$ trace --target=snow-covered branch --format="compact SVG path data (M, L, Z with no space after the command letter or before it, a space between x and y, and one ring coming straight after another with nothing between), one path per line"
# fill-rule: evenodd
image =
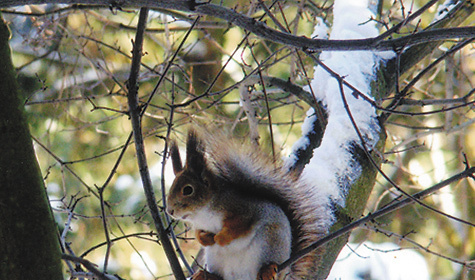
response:
M376 109L362 98L354 95L354 91L347 87L343 88L347 104L344 103L339 93L340 89L339 81L325 69L317 66L311 86L316 95L317 100L321 101L326 108L328 115L328 122L321 145L314 152L314 156L302 174L302 179L308 181L317 186L320 191L324 192L323 197L328 197L335 203L343 207L345 203L345 196L348 192L349 184L359 177L361 170L354 161L352 150L353 145L361 145L356 132L344 107L348 106L365 140L365 145L371 150L378 140L380 129L376 117ZM369 99L370 84L375 78L375 70L381 60L389 58L394 54L364 51L356 52L323 52L320 56L321 61L325 61L325 65L341 77ZM334 7L334 22L330 38L340 40L370 36L376 36L378 31L373 21L360 24L373 15L367 7L367 1L336 1ZM294 152L310 142L303 140L294 145ZM309 111L305 126L314 122L314 113ZM289 167L293 165L292 161L288 163Z
M300 179L309 184L314 186L311 196L319 203L328 205L329 215L334 215L329 221L328 228L339 222L341 226L345 224L336 215L336 209L350 219L359 218L363 209L361 206L347 205L348 194L362 175L374 178L376 173L367 174L363 164L372 165L361 161L368 161L367 156L359 157L360 151L372 151L380 139L381 128L377 118L376 108L373 104L371 93L371 83L377 79L376 72L381 62L392 57L395 53L371 51L339 52L330 51L321 53L317 61L320 63L315 66L314 77L310 85L318 101L322 103L328 115L327 122L320 145L313 150L313 156L303 170ZM343 40L376 37L379 32L374 21L366 21L373 16L367 0L352 1L340 0L334 3L333 9L334 21L328 38L332 40ZM307 149L311 142L309 135L317 119L312 108L307 113L307 117L302 127L303 136L294 146L291 154L286 163L287 167L296 165L299 161L299 151ZM333 263L341 247L347 242L347 237L340 237L339 246L326 250L325 262ZM357 196L354 191L350 200L358 200L364 205L374 183L370 182ZM328 27L324 25L318 25L313 33L325 34ZM321 276L325 277L329 270L323 263Z

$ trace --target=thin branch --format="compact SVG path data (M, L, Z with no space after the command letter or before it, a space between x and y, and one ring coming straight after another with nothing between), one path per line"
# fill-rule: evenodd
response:
M129 135L124 145L122 146L121 151L113 167L104 183L99 189L105 189L109 184L115 174L124 155L128 147L131 143L133 133L129 133ZM112 150L115 151L116 151L116 149Z
M470 269L475 270L475 265L469 263L472 261L464 261L450 257L447 256L441 253L436 252L430 249L429 248L429 244L428 246L424 246L411 239L404 235L401 235L391 232L375 227L371 226L366 226L370 229L378 233L381 233L389 237L394 236L401 240L404 240L414 245L418 248L428 253L433 255L450 261L467 267Z
M98 198L99 198L99 196L97 192L92 188L78 175L71 168L71 167L57 156L47 147L36 138L32 136L33 141L37 143L39 145L52 157L63 167L67 170L84 186L85 186L88 191Z
M155 242L157 241L155 239L145 238L142 236L148 236L153 237L153 236L157 237L157 234L152 232L146 232L142 233L134 233L121 236L111 239L111 242L116 243L114 242L120 241L123 239L129 239L130 237L134 237L152 241ZM80 255L81 258L83 258L90 253L95 250L103 246L107 245L107 242L102 242L90 248Z
M65 209L61 210L64 211L68 214L68 216L67 220L64 224L64 228L60 236L60 242L62 249L63 252L67 251L71 254L74 255L74 253L71 249L68 242L66 242L66 238L67 234L71 231L71 228L72 220L75 219L76 214L75 216L74 210L80 200L81 200L86 197L84 196L77 198L78 194L74 195L72 195L70 201L67 205L61 198L61 202L63 203ZM71 272L72 270L73 272L73 267L71 263L72 262L66 261L66 263Z
M470 98L475 93L475 89L472 89L469 93L464 96L458 98L440 99L422 99L418 100L410 99L402 99L399 104L400 105L413 105L417 106L438 105L452 105L456 104L461 105L470 105L469 97Z
M205 110L215 106L219 102L224 98L226 94L229 94L232 89L237 88L243 84L248 78L253 76L258 77L257 74L258 68L256 67L241 80L226 88L213 93L209 94L210 86L205 93L194 98L188 101L181 104L176 105L176 107L180 107L187 106L196 101L206 96L217 95L221 94L221 96L209 104ZM221 73L232 59L241 46L247 39L248 33L238 45L225 63L221 69L219 73ZM282 47L271 55L266 58L261 64L261 69L267 68L267 62L271 60L276 54L285 49L285 47ZM285 58L285 56L275 60L278 61ZM257 82L260 80L257 78Z
M104 272L107 272L108 265L110 253L111 253L112 243L110 239L109 229L106 216L105 209L106 204L104 198L104 193L105 187L101 187L103 188L98 188L97 187L100 198L101 218L102 223L107 246L106 247L106 251L104 255L104 259L103 268Z
M381 65L378 71L381 75L380 77L381 81L380 84L383 88L379 89L378 94L383 97L389 95L394 88L395 82L395 72L399 71L400 74L404 74L418 63L425 57L431 53L441 45L443 41L439 41L435 42L427 42L426 44L415 46L405 49L400 58L400 67L397 66L395 62L396 58L390 59L383 65ZM471 15L475 11L475 7L471 1L463 0L461 1L454 1L454 6L439 20L429 26L426 30L435 28L442 29L448 26L456 26L460 24Z
M319 125L323 130L326 126L328 121L327 118L326 114L327 114L326 110L322 104L320 103L322 102L317 101L315 93L311 84L311 82L306 70L301 56L299 51L296 51L297 56L303 73L310 91L311 100L313 100L314 104L313 108L314 108L316 116L317 116L317 120L319 123Z
M170 137L173 125L175 110L174 104L175 100L175 89L174 76L172 76L172 82L171 102L170 109L169 118L167 122L167 128L166 135L164 139L165 143L162 154L161 173L161 187L163 208L166 209L167 207L166 193L165 174L166 174L165 170L168 157L169 145L170 141ZM170 230L171 239L175 247L177 252L186 268L190 274L193 274L194 272L192 268L187 261L181 248L178 243L176 235L174 230ZM167 228L170 226L171 222L170 216L165 212L165 217L167 224Z
M131 69L128 84L128 96L129 112L131 119L135 142L137 159L148 206L164 250L176 279L181 280L185 279L183 272L167 233L160 216L155 197L145 154L141 123L141 109L138 100L138 82L137 80L141 63L144 33L148 11L148 8L142 8L140 12L138 27L134 43Z
M425 136L430 135L437 133L443 133L446 135L460 131L467 128L471 125L475 123L475 118L471 118L473 119L469 119L463 123L460 124L449 129L445 129L444 127L440 127L428 128L426 129L430 129L430 130L417 133L414 134L410 137L409 137L392 147L391 150L392 151L396 150L412 142Z
M262 72L262 67L261 69L262 62L260 63L257 59L253 50L251 46L250 49L250 53L257 65L257 69L259 80L261 84L265 102L267 114L271 145L272 155L273 161L275 161L275 154L274 139L272 125L272 118L270 113L270 109L268 97L265 83L264 82ZM258 145L259 136L258 134L257 127L258 126L254 125L255 130L254 132L254 136L250 138ZM248 116L248 118L251 117L256 117L254 116ZM250 104L249 102L249 106L253 106ZM257 122L254 123L257 124Z
M224 64L219 71L215 76L214 80L212 81L210 85L204 93L197 96L187 101L180 104L175 105L175 107L186 107L198 100L199 100L209 95L209 93L211 89L214 85L218 78L230 62L231 61L232 61L234 56L244 43L246 42L249 35L248 31L246 34L237 46ZM229 88L222 90L222 92L228 91L231 88L238 87L240 83L238 81L237 83ZM254 69L253 73L257 72L257 69Z
M263 82L262 78L262 74L260 68L258 68L258 73L261 80L265 102L268 120L268 122L270 137L272 153L272 158L274 162L276 160L276 156L274 144L274 134L272 126L272 120L268 97L265 84ZM258 64L259 65L260 64L256 61Z
M401 92L401 96L405 96L414 85L431 69L435 67L437 65L447 57L458 51L475 40L472 38L460 42L447 51L426 67L415 77L411 80Z
M98 270L96 265L85 259L65 254L62 254L62 259L70 261L81 264L88 270L91 272L101 280L115 280L120 279L115 276L109 275Z
M143 116L152 99L156 93L157 93L160 86L173 63L181 49L183 48L184 44L191 33L195 26L199 21L201 17L198 16L193 23L184 37L177 49L174 53L172 57L168 62L162 74L161 75L159 80L155 86L147 101L144 105L140 113L140 116ZM172 84L175 85L174 81Z
M420 16L420 15L431 7L439 1L437 0L431 0L422 7L415 12L413 13L398 24L394 26L378 36L376 37L379 39L384 39L398 32L402 27L406 25L413 20ZM384 1L380 1L381 3Z

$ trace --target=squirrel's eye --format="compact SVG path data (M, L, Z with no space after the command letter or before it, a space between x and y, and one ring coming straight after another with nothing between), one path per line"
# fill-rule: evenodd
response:
M188 196L192 194L193 192L194 191L192 186L190 185L186 185L182 190L182 194L186 196Z

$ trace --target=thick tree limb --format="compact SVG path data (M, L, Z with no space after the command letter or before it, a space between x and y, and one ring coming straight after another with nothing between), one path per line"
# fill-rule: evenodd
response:
M294 47L306 50L315 51L331 50L336 51L363 50L386 51L391 51L405 48L429 42L433 42L459 38L470 38L474 37L475 31L475 27L446 28L442 29L434 29L422 31L395 39L389 39L385 40L380 36L372 38L349 40L337 40L315 39L308 38L304 36L298 36L276 30L269 27L263 22L239 13L231 9L221 6L209 3L200 3L192 0L184 1L122 0L123 1L107 0L65 0L61 1L49 0L45 1L33 0L7 0L0 3L0 8L34 4L94 4L111 8L135 8L144 7L162 9L170 9L216 17L243 28L264 39Z

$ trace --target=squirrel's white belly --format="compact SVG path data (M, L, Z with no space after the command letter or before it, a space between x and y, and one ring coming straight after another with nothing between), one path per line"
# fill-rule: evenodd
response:
M207 269L220 275L226 280L230 279L251 280L255 280L261 265L261 248L253 243L254 235L248 235L248 236L241 238L235 240L226 246L220 246L216 244L212 246L205 247Z
M280 264L290 256L291 246L291 230L290 225L282 210L279 207L269 203L263 203L266 207L257 210L258 221L247 235L241 237L234 240L226 246L221 246L217 244L205 247L206 269L212 273L218 274L225 280L256 280L259 271L263 266L272 263Z

